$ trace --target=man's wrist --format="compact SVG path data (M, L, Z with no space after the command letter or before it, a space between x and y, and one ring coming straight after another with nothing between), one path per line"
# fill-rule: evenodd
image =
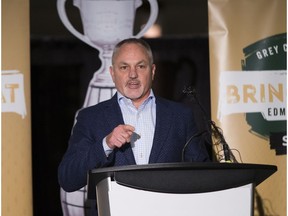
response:
M106 137L104 137L102 141L103 148L106 155L108 158L109 154L113 151L113 149L109 147L106 141Z

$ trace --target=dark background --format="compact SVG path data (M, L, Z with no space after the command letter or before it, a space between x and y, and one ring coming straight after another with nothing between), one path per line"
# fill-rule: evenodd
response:
M97 50L87 45L73 36L64 26L60 20L57 12L55 0L30 0L31 56L31 81L32 115L32 145L33 177L33 203L35 216L55 216L62 215L59 187L57 180L57 167L66 149L74 119L75 112L83 106L88 84L93 74L101 66ZM184 96L182 91L185 86L193 86L196 90L201 103L210 118L210 91L209 68L208 28L207 2L203 0L158 0L159 10L157 22L162 28L162 37L146 39L150 44L154 52L154 56L157 67L155 80L153 87L155 94L170 99L183 102L193 106L198 126L202 130L205 126L201 111L194 101ZM72 0L67 0L67 13L75 28L82 30L79 12L72 4ZM135 23L135 32L139 31L140 26L145 20L149 13L149 7L147 2L143 1L143 6L137 12Z

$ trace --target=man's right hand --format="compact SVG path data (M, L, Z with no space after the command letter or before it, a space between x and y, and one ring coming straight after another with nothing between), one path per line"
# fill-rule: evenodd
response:
M118 125L117 127L113 129L113 131L109 134L108 134L106 138L106 142L109 148L113 149L115 148L119 148L125 144L130 142L130 139L135 129L133 126L129 125Z

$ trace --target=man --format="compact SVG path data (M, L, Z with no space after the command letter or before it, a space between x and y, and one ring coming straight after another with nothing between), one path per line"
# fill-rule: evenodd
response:
M156 67L154 63L151 49L147 43L140 39L133 38L122 41L115 47L112 58L112 65L110 68L110 73L115 84L117 92L111 99L90 107L81 110L78 114L76 123L73 129L68 148L59 166L58 174L61 187L65 190L69 192L75 191L85 186L87 182L87 172L92 169L110 166L118 166L138 164L180 162L182 161L182 151L188 139L197 133L196 125L194 122L192 110L179 103L174 102L155 96L151 88L155 73ZM192 140L187 146L185 157L185 161L209 161L209 157L204 146L199 143Z

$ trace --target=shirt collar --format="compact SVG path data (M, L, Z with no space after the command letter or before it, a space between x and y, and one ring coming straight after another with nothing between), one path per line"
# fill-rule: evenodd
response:
M118 91L117 92L117 97L119 105L122 100L125 104L126 103L132 104L132 103L131 99L128 98L124 96ZM152 89L151 88L150 93L149 95L142 104L141 106L146 103L150 100L155 99L154 93Z

